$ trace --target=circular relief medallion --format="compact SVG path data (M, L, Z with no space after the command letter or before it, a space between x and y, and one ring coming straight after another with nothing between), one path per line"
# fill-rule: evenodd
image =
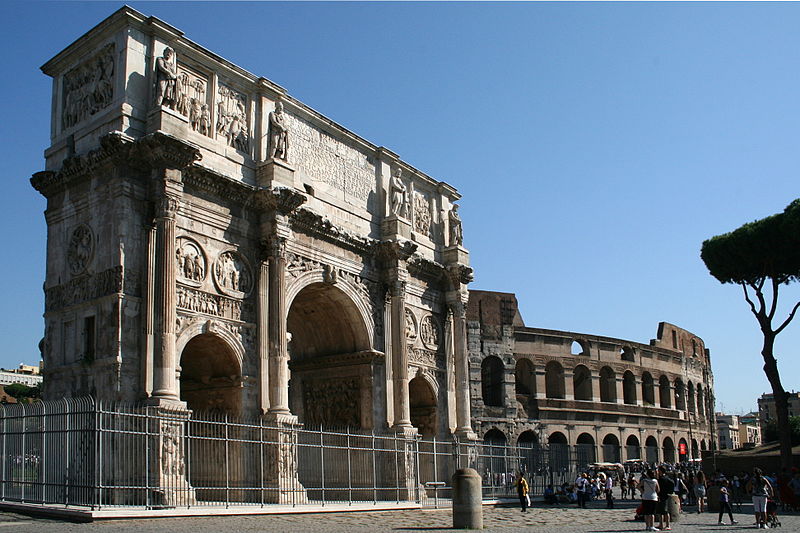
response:
M438 348L440 336L438 323L432 315L427 315L421 320L420 327L420 337L424 345L429 348L434 349Z
M192 240L184 237L177 239L176 254L176 268L177 276L181 281L193 286L200 286L206 276L207 264L205 256L199 244Z
M216 260L213 271L213 277L218 289L223 293L230 296L240 298L244 297L250 293L253 285L253 277L250 267L242 255L232 250L221 253Z
M71 274L76 275L85 271L92 257L93 251L93 234L91 229L85 224L80 224L73 232L68 245L67 254L67 262Z
M413 344L416 340L418 336L417 323L415 318L412 312L409 308L405 308L405 329L406 337L408 344Z

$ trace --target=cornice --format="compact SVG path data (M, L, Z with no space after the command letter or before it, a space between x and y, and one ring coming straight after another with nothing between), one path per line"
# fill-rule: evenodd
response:
M68 185L92 174L100 167L116 159L127 158L131 146L134 142L132 138L120 132L112 132L100 138L100 147L85 154L70 157L65 159L60 170L56 171L43 171L35 173L30 180L32 186L44 196L48 197L64 190Z
M233 179L211 169L198 165L188 167L184 172L182 178L185 185L205 192L217 198L231 201L236 204L246 206L252 202L254 193L257 189L253 186Z
M144 170L159 168L185 169L202 158L199 150L196 146L169 135L159 132L154 133L136 140L120 132L112 132L100 137L100 147L82 155L73 156L65 159L59 171L43 171L35 173L30 180L32 186L44 196L49 197L64 190L70 185L95 174L99 167L112 163L127 165Z
M290 222L292 230L300 232L313 236L363 255L372 254L378 242L374 239L353 234L335 225L326 218L306 208L299 208L291 215Z

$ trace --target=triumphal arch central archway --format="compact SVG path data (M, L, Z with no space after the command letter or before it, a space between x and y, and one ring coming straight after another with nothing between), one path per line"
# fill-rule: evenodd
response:
M44 358L46 398L91 395L95 398L264 418L276 423L333 426L445 436L471 436L465 316L466 284L472 279L453 187L419 171L387 148L376 146L316 112L270 80L252 74L195 43L168 24L125 6L41 67L53 80L51 145L46 151L46 169L32 177L32 184L47 200L48 227Z

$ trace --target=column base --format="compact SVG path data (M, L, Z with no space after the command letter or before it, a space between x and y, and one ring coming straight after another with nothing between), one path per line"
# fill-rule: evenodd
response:
M187 410L188 406L186 402L173 397L157 396L151 396L150 398L146 399L144 403L146 406L155 407L167 410Z
M477 441L478 439L477 434L470 428L459 428L452 434L460 440Z
M266 423L279 425L280 426L296 426L300 425L297 416L288 411L269 411L263 415L262 418Z

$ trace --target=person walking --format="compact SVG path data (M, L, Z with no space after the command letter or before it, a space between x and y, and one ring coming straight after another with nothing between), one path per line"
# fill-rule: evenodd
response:
M698 510L697 511L698 514L705 511L705 501L706 495L707 483L705 475L703 471L699 471L696 475L693 488L696 497Z
M768 480L763 475L761 469L755 468L753 472L753 476L748 483L747 488L752 497L753 505L757 528L762 529L768 529L766 512L767 508L767 500L773 493L772 487Z
M670 521L670 514L668 508L668 502L675 490L675 483L664 466L658 468L658 478L659 486L657 512L659 516L659 529L666 531L671 530Z
M731 525L734 525L738 523L733 517L731 503L730 505L729 482L724 479L721 483L719 498L720 508L718 520L718 525L723 525L723 520L722 522L724 512L727 511L729 516Z
M613 490L614 480L613 476L609 474L606 478L605 483L605 494L607 506L608 509L614 509L614 503Z
M575 481L577 501L578 505L582 508L586 508L586 502L589 497L590 492L590 484L587 473L582 473Z
M521 506L521 512L526 512L529 505L530 505L529 494L529 486L525 478L520 471L517 476L516 483L517 491Z
M642 514L644 517L646 531L659 531L654 525L654 517L658 500L659 483L653 470L647 470L642 476L639 483L639 488L641 495Z

